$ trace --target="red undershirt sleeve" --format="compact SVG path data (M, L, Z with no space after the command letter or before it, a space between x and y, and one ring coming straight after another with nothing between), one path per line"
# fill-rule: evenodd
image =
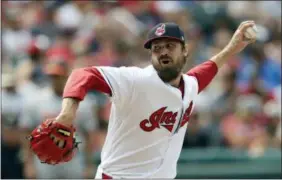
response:
M213 61L209 60L205 62L199 65L198 65L187 72L187 75L192 76L193 76L197 79L198 85L198 93L199 93L208 86L213 79L217 73L218 72L218 68L216 64Z
M100 72L96 67L88 67L86 68L82 68L73 70L69 78L68 79L64 89L63 97L65 98L69 97L74 98L81 100L83 100L88 91L93 90L97 90L97 91L111 95L112 94L111 89Z

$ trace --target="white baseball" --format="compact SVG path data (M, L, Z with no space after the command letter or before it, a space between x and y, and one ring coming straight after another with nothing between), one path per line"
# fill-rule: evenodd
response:
M245 31L244 36L248 39L256 39L257 33L258 32L256 27L254 24L254 26L247 28L246 33Z

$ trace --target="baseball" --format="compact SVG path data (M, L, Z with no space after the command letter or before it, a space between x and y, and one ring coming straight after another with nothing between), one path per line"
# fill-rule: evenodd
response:
M254 26L247 28L246 33L245 31L244 36L248 39L255 39L257 35L257 29L255 25Z

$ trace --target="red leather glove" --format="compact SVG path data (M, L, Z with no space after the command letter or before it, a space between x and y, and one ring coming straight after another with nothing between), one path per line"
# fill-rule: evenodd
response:
M67 127L61 124L54 122L55 119L48 119L45 121L35 129L33 130L31 134L28 138L30 142L30 147L37 156L41 161L43 163L51 164L53 165L62 163L67 162L71 160L75 154L78 147L78 143L74 137L75 129L73 126Z

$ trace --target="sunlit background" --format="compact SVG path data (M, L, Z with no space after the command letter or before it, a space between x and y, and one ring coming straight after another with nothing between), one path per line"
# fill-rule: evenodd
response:
M281 1L148 1L123 1L119 0L106 2L88 1L2 1L2 38L1 43L2 59L2 96L1 123L2 127L1 142L1 178L19 179L24 178L93 178L100 159L99 153L102 147L107 130L107 126L111 104L107 96L96 91L89 92L84 106L81 107L81 115L77 121L83 146L77 158L68 165L51 167L39 163L32 154L26 153L25 136L47 117L58 114L58 108L51 109L49 114L39 114L47 103L49 110L53 103L60 106L61 97L52 94L52 89L59 89L60 83L54 83L54 79L61 77L48 77L45 72L46 66L52 62L64 62L69 69L91 66L133 66L144 67L150 64L150 57L148 52L144 50L143 45L148 30L160 22L175 22L184 30L189 47L190 56L186 66L186 70L207 60L217 53L227 44L241 21L252 20L256 21L258 32L257 42L247 47L243 52L229 60L227 64L221 69L212 83L196 100L196 106L190 120L178 166L178 178L274 178L281 177ZM46 98L46 92L51 89L52 98ZM60 82L66 82L63 77Z

